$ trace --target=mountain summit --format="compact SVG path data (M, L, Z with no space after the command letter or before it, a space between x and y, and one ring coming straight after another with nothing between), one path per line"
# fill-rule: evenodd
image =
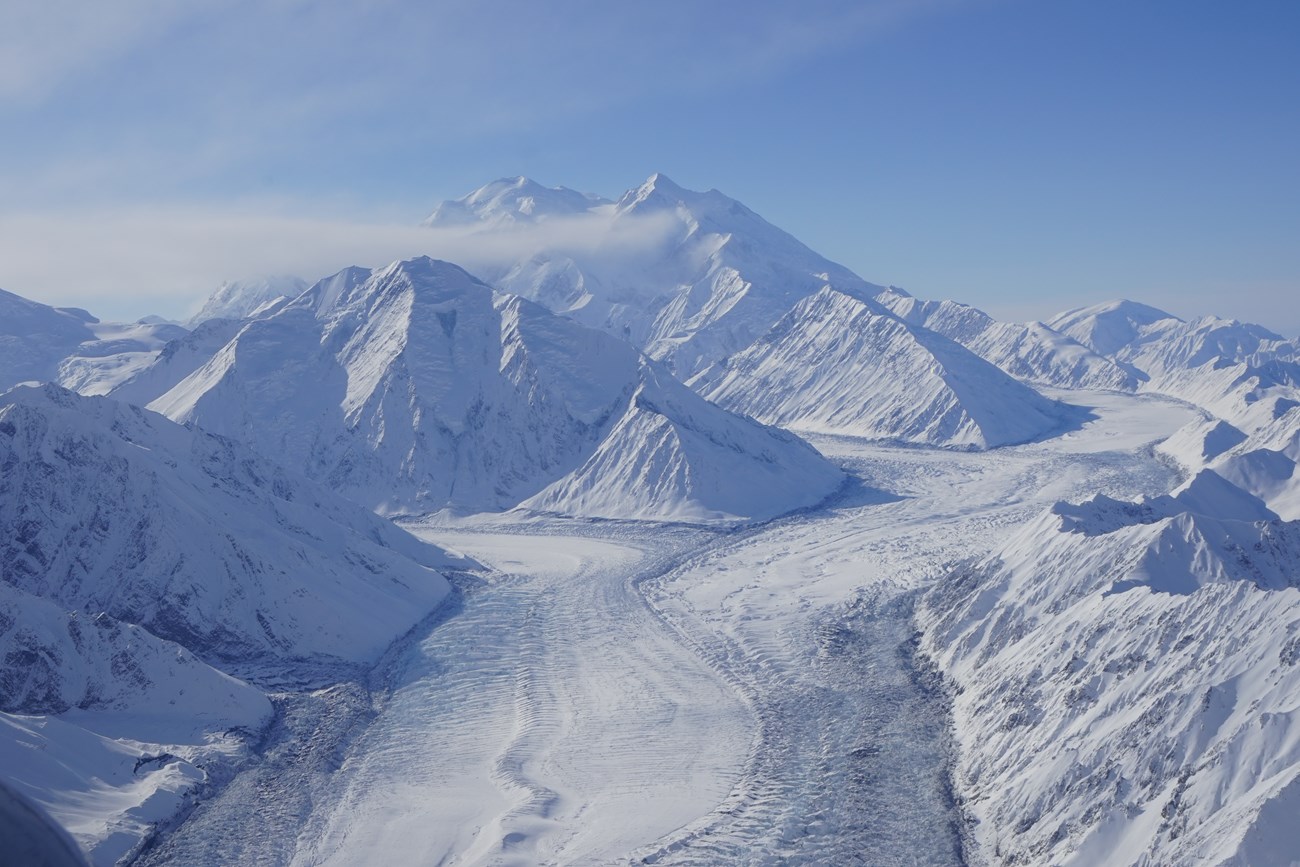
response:
M166 415L238 439L373 508L391 512L524 508L589 516L678 520L753 520L814 504L841 482L840 473L799 439L710 405L626 343L558 316L522 298L498 293L453 264L419 257L372 271L355 267L328 278L265 318L251 321L203 364L178 380L157 369L149 374L156 382L177 382L148 405Z
M524 219L535 222L577 217L590 220L589 231L606 233L610 241L580 250L545 248L474 264L475 271L491 285L546 305L551 310L628 340L684 379L746 346L772 326L797 301L829 283L843 288L879 291L846 268L828 260L733 199L716 190L697 192L684 189L662 174L655 174L614 202L563 188L547 189L525 179L494 182L461 199L439 204L425 224L435 226L463 225L469 217L485 226L513 225Z

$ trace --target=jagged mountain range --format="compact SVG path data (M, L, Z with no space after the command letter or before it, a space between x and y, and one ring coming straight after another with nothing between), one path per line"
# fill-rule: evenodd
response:
M624 342L553 314L536 304L495 291L454 265L423 258L372 270L353 268L322 281L292 302L246 323L199 366L201 335L181 342L128 387L136 399L172 418L230 436L372 508L390 512L521 508L577 515L672 520L754 520L813 504L838 487L842 477L831 465L795 437L723 411L701 399ZM140 394L147 380L166 391Z
M1144 305L1116 302L1060 315L1049 322L1133 373L1143 390L1169 394L1197 405L1205 415L1159 445L1190 477L1171 494L1131 503L1100 496L1082 504L1058 503L988 556L960 567L930 590L919 613L924 647L953 685L955 726L960 747L954 787L970 813L975 852L994 863L1159 863L1274 864L1291 858L1292 818L1300 791L1300 752L1295 747L1300 621L1300 391L1291 372L1296 346L1257 326L1210 318L1186 322Z

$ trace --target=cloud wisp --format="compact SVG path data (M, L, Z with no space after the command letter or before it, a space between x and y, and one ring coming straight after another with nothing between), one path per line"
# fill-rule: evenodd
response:
M83 307L106 319L134 319L152 312L180 318L194 311L206 296L224 280L287 273L314 280L351 265L374 266L425 254L455 262L472 271L484 264L530 257L544 250L559 255L600 250L627 256L660 245L672 225L669 214L611 219L608 214L594 213L484 230L476 227L434 228L388 223L175 208L64 215L27 214L0 216L0 287L48 305Z

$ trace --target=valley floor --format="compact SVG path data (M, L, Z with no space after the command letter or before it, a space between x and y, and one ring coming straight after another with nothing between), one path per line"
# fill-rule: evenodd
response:
M979 453L901 448L830 437L813 442L856 476L853 485L828 506L733 534L679 527L505 518L412 522L408 529L490 566L483 576L463 577L449 606L391 654L372 682L279 698L281 713L259 763L239 776L144 856L143 863L367 864L381 851L386 864L961 864L961 818L947 787L947 721L942 693L912 654L911 600L953 562L986 552L1019 523L1057 500L1165 492L1176 479L1149 447L1194 417L1184 406L1152 398L1072 392L1071 401L1093 403L1098 417L1082 429L1048 442Z

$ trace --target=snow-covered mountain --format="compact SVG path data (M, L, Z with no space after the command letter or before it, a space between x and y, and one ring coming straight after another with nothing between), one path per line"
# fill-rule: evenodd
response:
M489 229L519 222L582 216L589 232L603 232L609 243L571 249L553 246L469 264L478 275L500 289L528 298L581 322L627 339L684 379L744 347L766 332L795 302L829 284L845 289L880 291L847 269L826 259L736 201L715 190L697 192L683 189L659 173L613 202L562 188L549 190L524 178L497 181L459 200L440 203L425 224L434 227L477 225Z
M465 226L493 228L521 223L533 223L557 217L586 214L595 208L612 204L609 200L592 194L583 193L564 187L548 188L530 179L521 177L501 179L488 184L461 199L442 201L422 225L433 227Z
M99 321L85 311L69 308L55 308L0 290L0 392L20 382L54 380L60 363L83 343L97 339L91 327Z
M1300 346L1260 326L1210 316L1186 322L1157 309L1129 301L1117 301L1067 312L1054 317L1048 324L1103 353L1140 379L1142 390L1173 396L1198 406L1217 419L1224 420L1247 436L1272 424L1300 402ZM1200 466L1192 460L1195 447L1179 438L1165 449L1188 466ZM1192 452L1177 454L1191 446Z
M223 282L208 298L203 306L187 323L192 329L209 320L220 318L241 319L276 301L295 298L308 287L308 282L299 277L290 275L274 275L256 278Z
M394 640L430 614L450 589L438 569L460 562L357 506L225 439L177 425L156 414L102 397L86 397L50 385L16 388L0 397L0 763L7 781L40 803L71 830L98 864L111 864L132 852L153 829L183 807L192 792L246 759L272 709L260 691L228 673L259 683L350 671L370 665Z
M246 322L241 319L213 318L196 325L192 331L165 344L146 364L135 367L128 375L115 379L107 389L96 388L93 393L101 393L120 401L142 406L172 388L208 361L239 332ZM72 383L62 382L69 387Z
M689 192L660 174L613 202L561 188L550 190L524 178L494 182L458 201L441 203L425 225L441 227L474 225L487 232L521 223L580 218L612 238L643 234L642 245L599 244L576 251L547 247L520 257L474 263L475 270L495 285L634 343L706 396L769 423L810 431L833 431L935 444L983 447L1033 439L1062 426L1061 409L972 360L965 350L913 326L939 331L1019 377L1068 387L1131 388L1134 378L1108 360L1041 325L1029 327L1001 324L961 304L923 305L903 293L873 285L816 253L721 192ZM895 375L917 373L930 382L925 405L913 406L904 381L885 375L875 361L894 352L897 340L912 347L886 365ZM871 307L870 315L828 309L819 293L840 293L841 305ZM829 370L835 351L856 366L851 370ZM810 389L782 390L811 378L820 380ZM874 336L835 329L881 328ZM871 296L897 308L894 319ZM1012 410L1006 423L993 419L1004 410ZM940 368L950 363L959 368L949 375Z
M89 326L95 337L78 345L58 366L54 382L85 395L100 395L108 393L152 364L166 345L187 335L188 331L181 326L165 322L142 321L128 324L98 323Z
M721 410L698 397L625 343L555 315L524 299L498 293L451 264L423 258L375 270L348 268L267 316L248 322L206 362L176 380L200 356L185 343L133 384L175 385L148 404L171 418L231 436L365 504L384 511L527 508L581 515L686 520L758 520L820 501L842 481L839 472L799 439Z
M449 588L436 568L449 561L443 554L384 521L224 439L176 425L157 415L104 398L86 398L51 385L15 389L0 399L0 580L16 589L90 616L100 613L183 645L207 662L280 665L308 661L368 662L436 606Z
M1213 365L1217 368L1240 364L1254 370L1300 361L1300 346L1258 325L1210 316L1185 321L1155 308L1129 301L1115 301L1060 313L1047 322L1049 326L1128 367L1150 382L1152 390L1175 389L1182 373Z
M959 343L1006 372L1020 379L1062 388L1133 390L1140 381L1134 374L1075 340L1039 322L1025 324L1000 322L974 307L951 301L922 301L893 286L875 296L877 300L906 322L935 331Z
M725 407L795 431L838 434L936 445L986 448L1032 440L1060 430L1082 415L1081 411L1047 399L948 338L927 329L910 327L866 296L860 297L827 287L797 303L762 339L691 381L703 395Z
M960 750L955 789L973 816L979 856L993 863L1285 864L1300 792L1300 749L1293 734L1300 720L1294 697L1300 693L1300 524L1279 521L1260 500L1207 469L1172 495L1132 504L1100 497L1079 506L1059 503L992 555L941 582L921 610L926 646L955 685L955 723Z
M88 394L103 394L150 364L166 343L188 333L183 327L151 317L134 323L106 323L80 309L51 307L0 290L0 392L20 382L58 382L69 388Z

